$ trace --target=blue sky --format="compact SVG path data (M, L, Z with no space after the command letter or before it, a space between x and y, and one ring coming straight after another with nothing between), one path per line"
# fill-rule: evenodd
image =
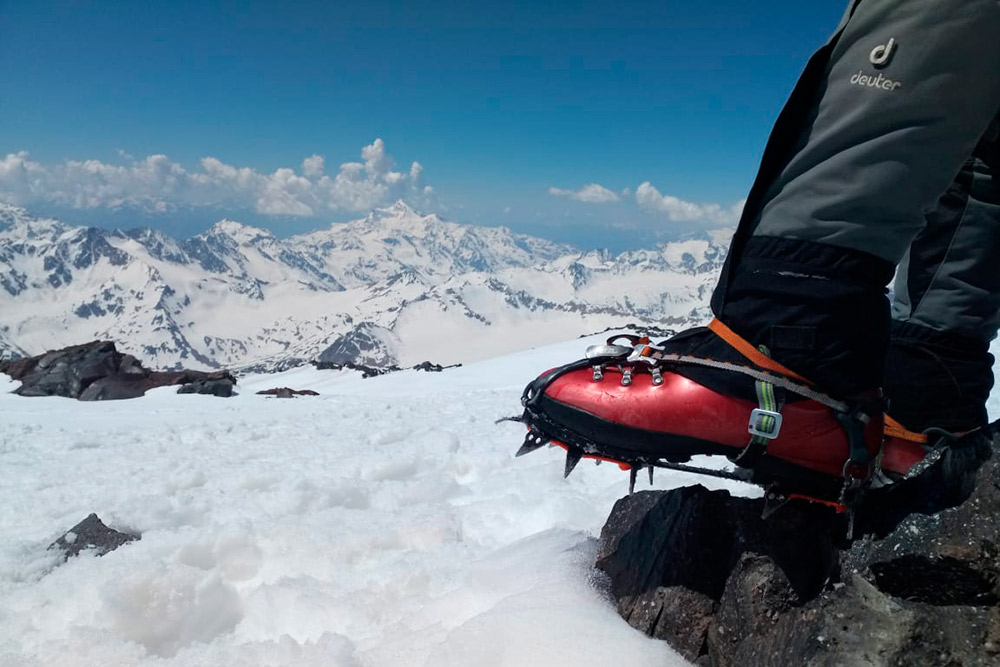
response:
M770 126L807 58L831 33L844 8L842 0L747 2L443 2L48 2L0 0L0 198L74 222L122 226L153 225L183 237L200 231L224 215L285 235L359 217L370 207L399 197L460 222L500 225L585 246L626 247L726 223L749 187Z

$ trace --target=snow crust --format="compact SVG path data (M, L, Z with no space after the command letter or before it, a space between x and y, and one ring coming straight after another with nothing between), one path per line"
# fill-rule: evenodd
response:
M665 643L646 638L618 617L593 566L600 529L615 500L627 492L627 474L610 465L583 464L565 481L561 450L544 450L515 460L524 427L496 419L518 414L521 387L542 370L578 357L590 340L574 340L438 373L406 372L364 380L352 372L298 368L281 374L242 378L235 399L176 394L168 387L131 401L84 403L62 398L22 398L7 393L18 385L0 374L0 625L0 664L10 666L242 665L351 666L686 665ZM86 554L65 562L46 546L92 511L112 527L141 533L143 538L101 558ZM255 391L277 386L319 390L321 396L284 400L254 395ZM728 485L720 480L657 473L657 489L698 482L718 488ZM755 488L730 484L735 492L756 494Z

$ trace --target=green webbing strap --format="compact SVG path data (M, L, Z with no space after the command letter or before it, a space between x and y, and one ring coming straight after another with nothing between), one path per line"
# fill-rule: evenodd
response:
M780 429L780 413L784 403L783 390L767 380L759 379L755 381L755 392L757 397L759 408L752 413L749 428L754 432L747 445L738 456L730 458L737 465L747 468L752 468L766 452L767 442L777 436ZM762 344L758 349L768 356L770 351Z

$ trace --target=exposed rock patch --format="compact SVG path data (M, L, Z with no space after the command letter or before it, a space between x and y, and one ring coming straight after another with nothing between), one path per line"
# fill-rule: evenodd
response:
M282 387L255 392L259 395L267 395L274 396L278 398L293 398L300 395L313 396L319 396L318 392L311 390L295 390L288 387Z
M803 504L762 520L763 500L731 497L729 493L696 486L661 492L640 492L618 500L602 532L597 567L611 576L611 591L621 615L632 625L654 637L663 639L692 661L707 652L707 640L713 628L728 620L734 625L731 632L753 633L761 622L770 623L772 615L782 613L815 597L837 569L835 543L836 522L828 520L826 509ZM760 607L760 616L746 616L740 612L740 602L753 599ZM725 595L731 598L727 606L720 605Z
M762 500L731 497L727 492L694 487L658 492L643 492L618 500L602 532L597 567L610 575L610 590L620 613L631 625L654 637L664 639L691 661L712 667L809 665L836 666L924 665L973 666L1000 665L1000 457L995 453L978 472L968 498L958 506L929 515L913 514L840 551L844 523L824 507L794 502L761 520Z
M361 372L364 379L404 370L399 366L392 364L385 366L371 366L350 362L334 362L318 360L312 362L313 366L320 370L338 370L347 369ZM412 370L431 372L441 372L446 369L461 367L461 364L445 366L427 361L423 361L411 367Z
M216 378L208 377L206 378L198 378L191 382L188 382L179 387L177 391L178 394L201 394L212 395L220 397L232 397L235 380L225 377Z
M145 368L134 356L117 352L113 342L95 341L15 361L0 361L0 371L23 383L14 393L24 396L62 396L86 401L126 399L142 396L148 390L163 386L193 384L208 390L200 393L212 393L216 395L230 395L237 379L227 371L202 372L198 371L153 371Z
M95 513L92 513L51 544L48 548L61 550L64 554L65 561L85 550L94 550L97 556L102 556L116 549L124 544L141 539L139 535L120 532L106 526Z
M428 372L441 372L446 369L451 368L461 367L462 364L456 364L444 366L427 361L423 361L413 366L411 369Z
M374 377L401 370L398 366L392 365L384 367L380 367L368 366L352 362L342 362L312 361L313 366L320 370L340 370L347 369L361 372L364 379Z

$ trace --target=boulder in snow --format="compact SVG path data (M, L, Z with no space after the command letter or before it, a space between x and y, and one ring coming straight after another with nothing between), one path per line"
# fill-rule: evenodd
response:
M198 378L179 387L177 391L178 394L202 394L211 395L219 397L232 397L235 380L228 378L215 378L207 377L205 378Z
M118 352L113 342L95 341L15 361L0 361L0 371L23 383L14 393L24 396L61 396L87 401L136 398L155 387L195 383L209 390L200 392L218 395L231 395L236 379L229 371L202 372L198 371L153 371L145 368L134 356Z
M299 395L316 396L320 394L318 392L311 390L295 390L288 387L282 387L280 388L274 388L257 392L258 395L265 395L274 396L278 398L293 398Z
M64 560L77 555L84 550L94 550L97 556L102 556L129 542L141 539L139 535L120 532L106 526L95 513L92 513L73 527L49 546L49 549L60 549L64 554Z

